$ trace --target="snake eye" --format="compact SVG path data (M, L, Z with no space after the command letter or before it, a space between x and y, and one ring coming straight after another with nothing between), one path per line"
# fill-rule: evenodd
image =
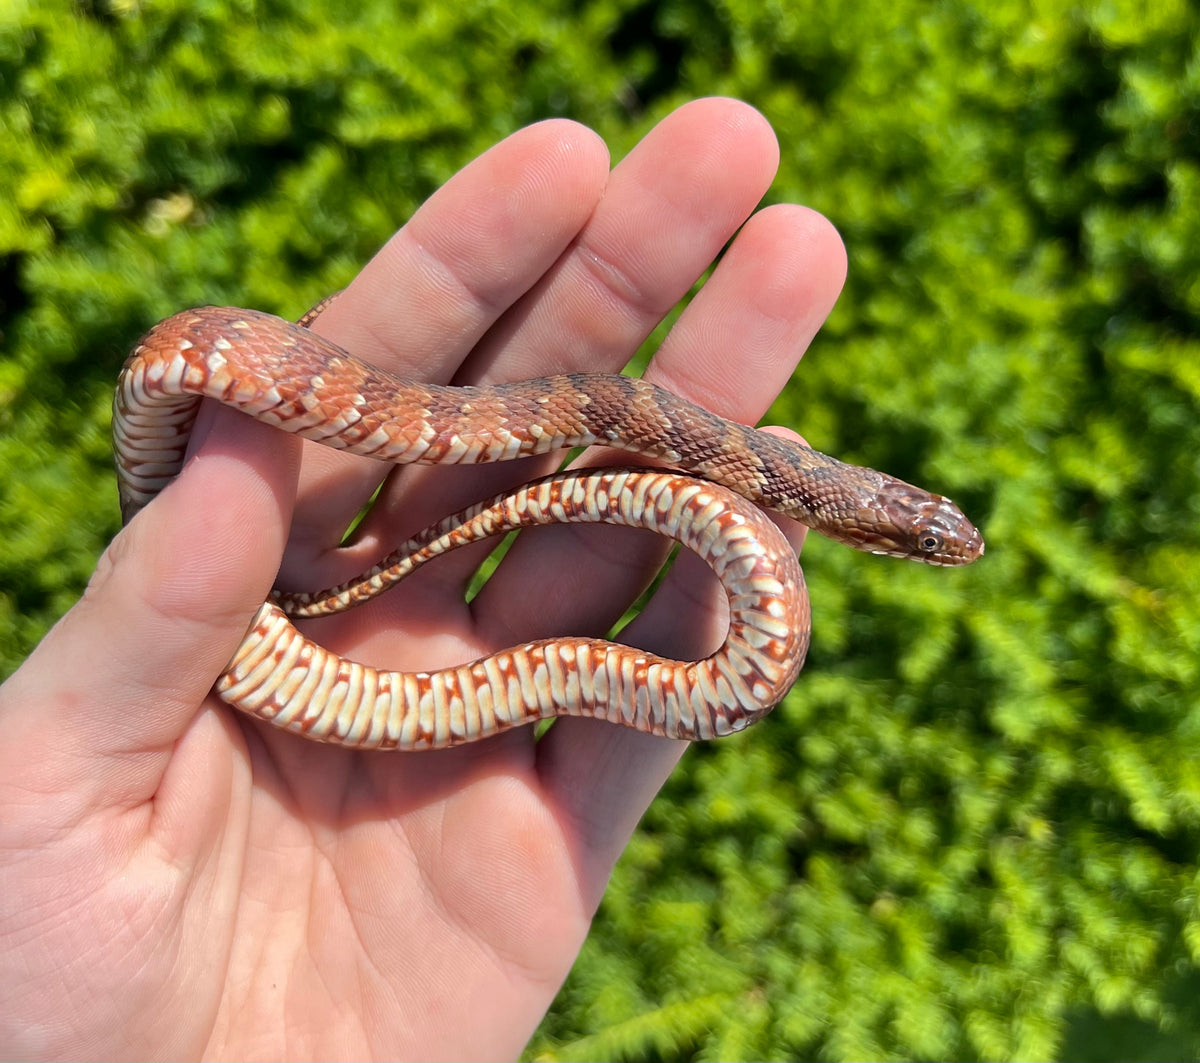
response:
M920 535L918 539L918 545L921 550L926 553L933 553L942 549L944 542L943 538L935 533L928 531Z

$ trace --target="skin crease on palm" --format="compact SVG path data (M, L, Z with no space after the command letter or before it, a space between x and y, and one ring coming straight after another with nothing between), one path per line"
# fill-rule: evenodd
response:
M435 754L365 754L309 743L238 717L208 693L270 585L314 589L354 576L406 536L465 505L548 470L535 461L466 468L407 468L389 475L379 501L348 547L338 539L387 470L375 463L301 442L224 410L204 409L184 473L113 541L83 597L0 691L0 1056L31 1058L514 1058L537 1026L578 954L616 858L686 745L586 719L560 719L540 741L529 728ZM671 113L614 169L596 135L569 121L550 121L519 131L467 166L422 207L313 326L364 359L425 380L481 384L577 370L616 371L737 233L713 274L654 355L647 378L724 416L753 424L769 406L834 303L846 271L842 243L826 220L799 205L755 209L774 178L779 146L762 116L738 101L708 98ZM320 623L321 643L344 655L394 669L440 667L548 634L602 632L636 595L665 553L654 537L612 529L550 528L521 539L470 606L462 588L483 555L473 547L442 559L367 607ZM686 556L626 635L637 644L678 658L704 655L721 636L723 609Z

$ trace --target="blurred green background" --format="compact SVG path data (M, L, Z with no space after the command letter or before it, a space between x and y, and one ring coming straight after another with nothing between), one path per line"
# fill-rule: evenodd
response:
M821 449L945 491L984 525L988 556L964 572L897 564L812 540L805 554L817 621L810 663L787 702L760 728L688 754L622 860L580 961L528 1052L529 1059L1195 1059L1200 1049L1200 765L1200 340L1200 16L1182 0L1089 3L776 0L601 0L307 3L302 0L0 0L0 662L6 675L75 598L118 521L108 442L110 388L128 347L151 322L189 304L230 302L294 316L348 279L436 186L502 135L541 117L564 114L597 128L619 159L658 118L694 95L733 94L759 106L779 131L784 161L770 199L810 203L833 219L849 246L850 278L842 301L772 418L796 425Z

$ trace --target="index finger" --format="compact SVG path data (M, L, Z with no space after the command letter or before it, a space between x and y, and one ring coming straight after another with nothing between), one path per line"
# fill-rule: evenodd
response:
M480 337L555 261L590 215L603 190L608 170L607 149L595 134L573 122L553 120L520 130L478 158L436 192L314 322L312 329L367 362L416 380L449 381ZM314 445L307 446L286 565L291 568L311 562L320 552L336 548L348 524L389 469L385 465Z

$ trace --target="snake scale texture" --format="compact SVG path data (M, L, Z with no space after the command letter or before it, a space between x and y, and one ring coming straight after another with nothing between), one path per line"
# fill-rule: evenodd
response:
M777 511L854 548L945 565L967 564L984 552L981 535L952 502L900 481L718 417L647 382L616 375L570 374L492 387L442 386L401 379L364 363L303 327L257 311L208 307L178 313L153 328L134 349L123 369L114 400L113 434L123 521L127 522L180 472L200 400L213 398L261 421L327 446L393 463L457 464L499 461L601 443L660 461L683 471L594 470L560 473L457 514L409 541L358 580L315 594L272 594L213 689L228 704L277 726L313 739L360 748L413 750L445 748L545 718L563 715L591 716L679 739L707 738L740 730L772 710L795 680L807 650L810 622L802 573L785 537L759 507ZM368 600L426 561L467 543L540 523L615 523L653 530L694 550L716 572L730 601L729 629L722 647L702 661L682 662L598 639L565 637L524 644L468 664L427 672L399 673L347 660L322 648L293 626L293 618L329 615Z

